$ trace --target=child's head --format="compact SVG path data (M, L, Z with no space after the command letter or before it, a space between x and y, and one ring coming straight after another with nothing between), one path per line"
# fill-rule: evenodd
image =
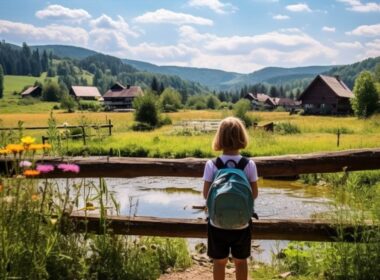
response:
M228 150L236 150L243 149L247 146L248 142L248 136L244 125L241 120L235 117L228 117L223 119L219 125L219 126L213 141L212 147L215 151Z

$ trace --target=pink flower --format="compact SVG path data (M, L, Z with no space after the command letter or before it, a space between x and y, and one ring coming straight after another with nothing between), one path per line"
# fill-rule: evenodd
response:
M80 169L80 167L78 165L74 164L59 164L58 167L58 169L60 169L64 172L68 172L79 173Z
M20 167L26 167L24 168L28 167L31 167L32 165L33 164L29 161L28 161L24 160L26 161L21 161L19 164Z
M36 169L37 170L41 172L39 173L48 173L54 170L54 166L53 165L45 164L37 164Z

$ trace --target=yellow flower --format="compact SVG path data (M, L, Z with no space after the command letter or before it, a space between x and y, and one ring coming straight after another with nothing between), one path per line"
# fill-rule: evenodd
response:
M39 200L39 194L33 194L31 197L32 201L36 201Z
M42 148L45 149L51 149L52 145L51 147L51 144L42 144Z
M34 177L39 175L41 173L38 170L28 169L24 171L23 174L24 176L29 177Z
M26 137L21 138L21 141L23 144L28 146L34 143L35 142L35 138L34 138L30 136L26 136Z
M30 150L34 151L43 149L43 145L41 144L32 144L26 147L29 151Z
M6 146L6 150L8 150L14 153L21 153L24 149L23 145L17 144L9 144Z
M0 149L0 155L5 154L11 153L11 151L7 149Z

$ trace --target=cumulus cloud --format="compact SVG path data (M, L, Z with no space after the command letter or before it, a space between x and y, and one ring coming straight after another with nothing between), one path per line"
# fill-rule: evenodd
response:
M116 31L126 35L129 35L134 37L138 37L139 33L132 30L129 25L122 16L119 15L116 20L115 20L108 16L104 14L99 17L95 19L90 22L90 26L95 29L115 30Z
M334 32L337 30L335 29L337 28L333 27L324 26L322 29L322 31L329 32Z
M191 6L196 7L206 7L210 9L216 13L221 14L232 13L238 10L238 8L234 6L230 3L223 3L218 0L191 0L187 3Z
M349 35L364 36L372 37L375 36L380 36L380 24L376 24L374 25L363 25L359 26L353 30L349 32L347 32L345 33Z
M341 2L349 6L345 9L352 11L357 12L367 13L368 12L380 12L380 4L375 2L363 3L361 1L357 0L338 0L336 1Z
M45 9L37 11L35 14L37 18L44 19L63 20L80 21L85 20L91 18L91 16L86 10L82 9L72 9L59 5L50 5L45 8Z
M0 20L0 34L4 36L6 35L8 40L15 41L25 41L33 43L61 43L86 46L88 42L88 34L86 30L82 28L76 27L72 27L54 24L43 27L37 27L31 24L27 24L18 22L14 22L5 20Z
M135 21L139 23L165 23L179 25L187 24L204 25L209 26L213 25L213 21L209 19L194 16L189 14L179 13L164 9L159 9L153 12L148 12L142 15L135 18Z
M274 15L272 18L276 20L286 20L290 18L289 16L285 15L277 14L279 15Z
M297 4L288 5L287 4L286 9L292 12L312 12L312 11L307 4L303 3L299 3Z

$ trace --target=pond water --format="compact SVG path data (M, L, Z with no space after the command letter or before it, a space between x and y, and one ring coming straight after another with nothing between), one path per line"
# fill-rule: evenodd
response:
M201 178L156 177L140 177L129 179L106 179L108 189L114 193L120 203L121 215L150 216L172 218L206 218L204 210L194 210L192 206L203 206L205 202L202 196L202 190L203 182ZM329 210L330 202L327 188L320 186L306 186L296 181L287 181L265 180L261 179L259 182L259 196L255 202L255 210L262 219L278 218L282 219L291 218L309 218L316 214L320 214ZM285 241L278 242L274 241L256 241L260 244L260 248L252 251L254 258L266 262L270 261L272 251L283 247L288 243ZM190 239L190 247L198 242L205 242L205 240Z

